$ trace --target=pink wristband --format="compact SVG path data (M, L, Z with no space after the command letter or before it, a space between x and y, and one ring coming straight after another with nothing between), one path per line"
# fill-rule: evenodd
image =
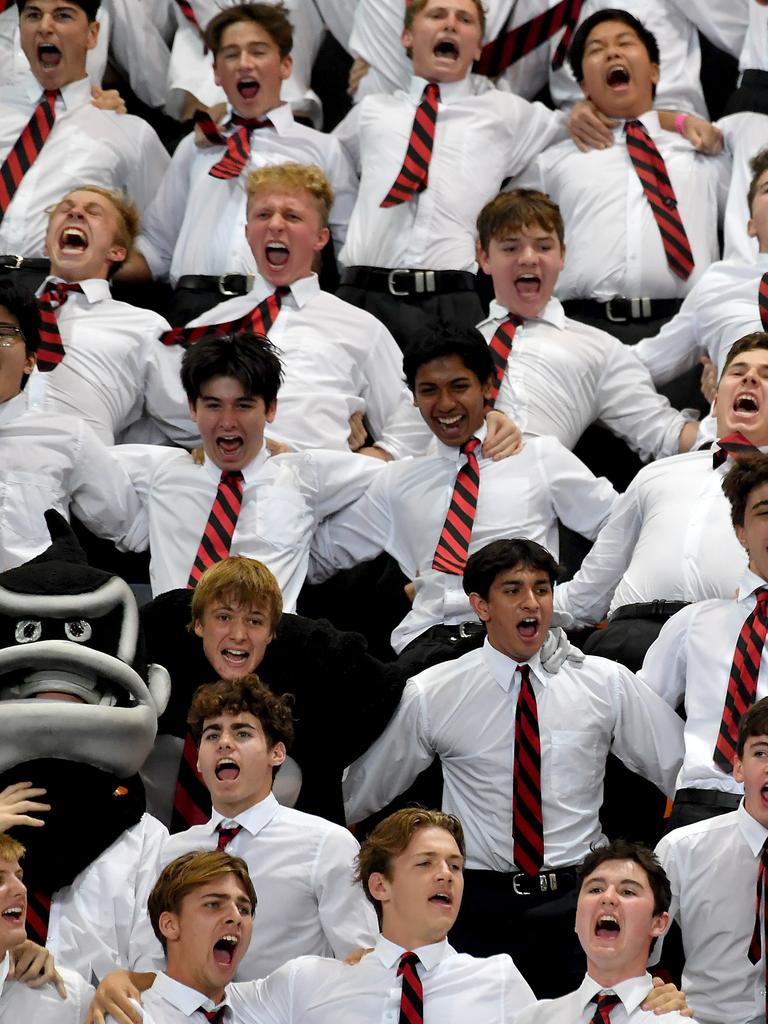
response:
M675 129L679 134L684 135L684 127L688 114L684 112L679 112L676 116L674 124L675 124Z

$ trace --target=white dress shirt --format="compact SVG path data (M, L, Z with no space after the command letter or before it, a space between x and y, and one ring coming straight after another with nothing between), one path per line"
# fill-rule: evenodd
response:
M67 886L53 894L46 945L57 961L74 969L88 981L94 975L99 981L116 968L134 969L143 950L133 939L134 928L140 916L145 913L148 896L160 872L162 846L168 835L166 827L146 813L138 823L126 830Z
M742 803L736 811L720 815L676 829L664 836L656 848L656 853L669 878L672 891L670 916L677 919L681 927L686 960L681 983L697 1020L704 1024L741 1024L762 1022L765 1018L765 952L757 965L752 965L747 956L755 920L755 895L760 851L768 835L768 831L747 812Z
M241 1018L234 1014L227 995L223 1004L216 1004L202 993L172 978L162 972L158 972L152 986L141 995L141 1003L132 1001L144 1024L202 1024L203 1018L197 1010L211 1011L225 1005L229 1006L225 1015L224 1024L241 1024ZM109 1015L106 1020L113 1021Z
M226 852L245 859L257 896L253 933L249 948L239 965L236 978L241 981L261 978L294 957L309 954L343 958L358 947L368 947L374 944L378 931L376 915L361 886L354 882L354 867L359 844L348 830L321 817L280 806L272 794L232 819L226 819L215 809L209 822L170 836L163 847L161 867L182 854L202 850L216 850L218 835L215 827L224 820L227 828L239 823L243 830L228 843ZM162 951L153 933L146 913L131 939L144 953L137 970L153 970L162 959Z
M735 257L751 261L758 251L758 239L748 236L747 225L750 215L747 197L752 176L750 160L768 144L768 115L753 111L743 111L720 118L715 124L723 131L726 146L732 157L732 169L725 211L724 228L724 258ZM762 10L755 0L750 0L750 7Z
M50 537L43 513L52 507L69 519L69 506L85 524L98 535L114 541L122 540L129 525L138 513L139 505L126 473L113 456L113 450L106 448L86 423L74 417L26 410L23 392L0 405L0 571L20 565L49 547Z
M171 116L178 117L184 103L184 92L190 93L208 107L227 101L225 93L214 81L212 55L205 50L201 35L176 8L178 27L174 37L168 74L169 91L168 110ZM310 88L312 66L322 41L323 24L316 4L305 0L286 0L287 14L293 29L292 66L290 77L282 83L281 98L292 105L293 109L309 117L318 128L322 126L322 108L318 97ZM203 31L212 18L222 10L235 6L235 0L190 0L190 5Z
M156 192L170 159L154 130L140 118L97 109L91 102L90 81L86 78L63 87L56 101L56 120L48 138L34 163L24 176L0 224L0 253L36 257L43 255L48 219L47 208L84 182L125 191L143 212ZM31 73L15 85L0 87L0 164L4 161L30 119L42 96L41 86Z
M554 435L566 448L573 449L586 428L597 420L620 437L645 460L678 453L680 434L687 416L671 408L668 400L655 391L647 373L637 366L631 349L606 332L567 318L559 301L552 297L537 318L527 319L516 331L495 408L511 417L524 433ZM489 343L499 325L509 317L509 310L495 300L491 304L488 318L477 326Z
M677 277L668 266L660 231L627 150L622 122L614 131L614 142L610 148L582 153L571 139L549 149L537 159L537 185L559 205L566 225L565 238L568 255L555 292L561 300L575 298L606 300L618 295L634 298L683 298L709 264L718 258L717 211L724 202L730 168L727 156L700 156L682 136L661 130L656 112L650 111L639 117L665 161L694 258L695 268L686 282Z
M182 348L165 346L159 340L160 333L170 329L168 323L155 312L112 299L108 280L90 279L81 282L82 292L71 292L56 316L65 351L64 361L48 372L33 371L25 391L28 408L76 416L85 420L104 444L109 445L145 412L167 436L181 444L191 446L199 442L199 434L189 415L188 403L180 381ZM49 282L62 280L49 277Z
M209 171L227 150L222 145L196 146L194 133L187 135L178 146L163 180L142 220L142 229L137 245L157 279L168 277L173 285L182 275L197 274L218 275L228 273L256 274L256 264L245 237L246 211L246 182L250 172L263 166L292 161L319 165L329 179L336 196L329 223L336 243L343 243L357 191L357 177L349 159L336 139L295 121L289 105L284 104L267 113L273 126L252 131L250 160L239 177L223 180L211 177Z
M733 342L750 333L763 330L758 305L758 291L762 274L768 271L768 253L757 253L748 263L736 258L720 261L709 266L685 298L679 311L655 336L643 339L628 350L640 359L648 369L655 384L664 385L697 364L702 355L707 355L716 365L719 377Z
M396 457L423 454L429 446L432 435L413 404L413 398L404 381L401 351L385 326L376 317L320 289L316 274L292 283L291 294L283 298L280 312L267 334L279 353L284 373L275 420L265 429L265 436L285 443L297 450L316 447L348 452L349 420L354 412L364 413L371 433L379 445ZM226 322L245 316L275 290L273 286L258 276L252 292L223 302L190 322L190 327Z
M565 136L565 118L559 113L492 89L475 96L470 79L440 85L440 100L427 188L409 202L383 209L380 205L402 168L415 113L428 81L414 76L408 90L391 95L368 96L355 107L334 131L361 174L360 187L340 259L345 266L363 265L387 268L421 268L475 271L475 220L484 203L495 195L506 177L520 172L540 151Z
M320 520L357 499L388 466L380 460L346 453L323 451L270 456L265 446L243 470L243 499L229 552L261 560L275 573L283 593L284 610L292 613L306 574L311 536ZM202 466L195 464L188 453L149 445L121 445L114 449L115 456L128 471L138 494L141 507L122 546L129 550L151 550L150 576L153 596L186 586L221 478L221 470L208 458Z
M313 539L310 579L315 582L387 550L417 589L412 609L392 634L392 645L397 652L426 629L439 623L452 624L477 618L462 587L462 577L433 570L432 562L454 489L457 473L466 460L458 447L450 447L436 441L437 455L391 463L357 503L322 524ZM520 454L498 462L479 456L480 481L478 502L469 547L470 555L495 539L519 536L537 541L558 557L558 520L592 540L608 516L617 496L606 478L596 478L581 461L552 437L529 438ZM485 424L474 436L485 439Z
M50 983L39 989L34 989L23 983L8 979L11 955L7 952L0 962L0 1023L5 1024L19 1024L24 1021L34 1024L83 1024L95 990L74 971L57 963L56 968L64 983L66 990L66 999L62 999L54 986Z
M749 69L768 71L768 9L753 0L749 1L749 27L744 40L739 62L739 69L743 71Z
M610 1024L658 1024L659 1018L651 1011L642 1010L641 1005L652 989L652 977L646 973L637 977L626 979L610 987L602 986L587 974L578 989L560 998L540 1001L536 1006L525 1009L518 1018L517 1024L590 1024L595 1015L596 1007L593 998L605 992L615 993L622 1001L610 1010ZM664 1019L670 1024L684 1024L692 1019L675 1011L664 1014Z
M684 699L687 718L685 724L685 757L677 787L720 790L739 795L743 794L743 784L735 781L732 774L726 774L714 763L713 754L719 731L735 648L743 624L756 605L755 590L768 586L765 580L746 569L740 581L736 599L700 601L682 610L667 621L646 655L640 675L648 685L674 708ZM756 699L768 696L768 650L763 650L758 677Z
M456 815L464 825L468 868L508 872L516 870L512 854L515 711L520 690L519 664L495 649L486 638L484 646L456 660L433 666L411 679L386 730L370 749L349 767L344 781L345 809L348 821L356 822L384 806L399 793L438 755L444 770L443 810ZM682 724L676 714L620 663L588 656L580 665L566 661L555 675L542 668L538 653L528 661L538 712L541 744L544 869L579 864L593 844L603 840L599 818L606 758L611 751L670 795L683 753Z
M312 957L303 957L288 963L262 982L231 985L228 993L239 1020L246 1024L398 1024L403 980L395 975L404 949L380 935L373 951L353 967L335 961ZM486 958L476 958L456 951L444 941L414 949L421 962L416 968L422 982L425 1020L448 1024L466 1024L470 1021L485 1024L513 1024L522 1008L532 1003L536 998L508 955L502 954Z
M747 560L745 552L737 540L730 519L730 506L722 491L722 480L729 467L728 461L713 471L711 450L673 456L642 468L616 503L612 515L573 579L555 588L555 609L571 613L580 625L594 624L621 606L658 600L690 602L733 597Z

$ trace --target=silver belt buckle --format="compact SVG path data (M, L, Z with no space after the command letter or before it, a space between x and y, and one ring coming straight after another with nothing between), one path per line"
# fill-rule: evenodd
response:
M411 293L408 289L404 290L397 289L394 282L395 280L395 275L402 273L408 274L408 272L405 268L396 268L389 271L387 278L387 282L388 290L391 295L399 297L407 296Z
M517 873L513 875L512 881L514 893L519 896L528 896L529 893L518 888L518 880L522 877L526 877L521 873Z
M15 265L11 268L16 270L21 269L24 262L24 257L16 254L11 254L15 260Z
M605 313L606 317L610 322L619 323L627 323L629 318L622 316L615 316L612 311L612 299L609 299L605 304Z

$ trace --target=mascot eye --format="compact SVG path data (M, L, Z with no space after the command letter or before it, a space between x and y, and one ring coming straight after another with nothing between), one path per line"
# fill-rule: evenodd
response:
M81 619L65 621L64 630L67 639L77 643L85 643L91 638L92 630L90 623L87 620Z
M15 633L15 640L20 644L35 642L39 640L42 634L42 623L38 620L29 619L19 620L16 626Z

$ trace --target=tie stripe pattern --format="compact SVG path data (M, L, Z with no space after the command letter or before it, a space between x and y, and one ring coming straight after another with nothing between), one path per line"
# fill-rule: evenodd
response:
M41 946L45 946L47 938L51 905L51 898L49 894L38 890L27 890L26 931L29 939Z
M176 0L177 6L185 19L202 35L202 30L196 15L189 0Z
M217 850L222 851L226 849L229 844L239 833L242 829L242 825L235 825L232 827L228 828L219 823L215 829L218 835L217 844Z
M227 152L209 171L209 175L219 179L225 180L237 178L249 162L251 153L250 133L254 130L270 127L272 123L268 118L258 119L244 119L235 114L229 124L236 126L226 139Z
M734 653L720 726L713 756L714 763L725 773L732 774L737 745L739 724L743 716L755 701L760 664L768 626L768 589L760 589L756 593L756 605L742 626Z
M280 311L284 297L291 293L289 287L281 286L244 316L236 320L211 325L188 328L184 327L175 328L162 334L159 339L166 345L178 344L183 348L187 348L204 337L214 336L218 337L232 333L251 332L258 335L266 336L273 325Z
M467 456L467 461L458 471L451 500L432 563L432 569L454 575L462 575L466 564L479 491L479 465L475 451L481 445L479 439L472 437L460 447L460 451Z
M222 472L216 495L199 546L188 580L187 588L194 588L205 570L210 566L224 559L228 556L241 507L243 487L243 474L239 470L232 472L226 471Z
M8 10L16 4L16 0L0 0L0 13L3 13Z
M186 735L174 793L174 799L170 832L174 833L186 830L194 825L202 824L209 820L211 811L210 794L197 769L197 745L189 730Z
M748 951L748 959L754 966L760 963L762 951L766 951L764 969L765 975L764 982L766 986L765 1010L768 1015L768 908L766 908L766 894L765 887L768 864L768 839L760 850L756 888L755 911L755 920L754 929Z
M21 134L10 151L0 170L0 220L1 222L25 174L36 160L52 129L55 121L55 101L59 94L58 90L46 90Z
M590 1024L610 1024L610 1011L620 1003L619 997L614 993L602 993L594 997L592 1001L597 1004L596 1010L594 1015L591 1019Z
M724 463L729 456L737 458L742 455L752 454L759 451L744 435L739 432L735 432L719 439L716 443L717 446L713 453L713 468L716 469Z
M395 206L412 200L417 193L423 191L428 186L428 174L434 140L440 95L438 86L430 82L424 89L421 101L416 111L404 163L394 183L380 205L384 208Z
M520 870L532 876L541 870L544 854L543 818L541 800L541 751L536 698L530 678L529 665L520 665L521 685L516 707L515 720L515 751L513 775L513 860Z
M398 1024L423 1024L423 990L422 983L417 973L416 966L420 961L417 955L411 951L407 951L401 956L397 972L397 976L402 978L401 1004Z
M548 10L509 30L504 26L497 38L484 46L474 68L477 73L495 78L513 64L545 42L565 26L565 31L554 53L551 64L553 70L558 70L562 65L581 11L583 0L561 0ZM512 17L515 7L513 3L508 22Z
M495 378L486 404L487 408L494 408L503 379L506 371L508 360L516 330L522 322L518 317L510 316L501 323L494 334L489 344L490 353L494 364Z
M56 311L65 303L72 292L82 292L81 285L61 282L49 282L37 299L40 320L39 337L39 344L37 352L37 367L42 372L50 372L64 359L65 351L58 326Z
M655 144L640 121L632 120L625 123L625 129L628 152L659 229L669 268L680 279L687 280L695 266L689 241L677 207L677 200L664 161Z
M762 326L764 331L768 331L768 271L761 278L758 293L758 304Z

